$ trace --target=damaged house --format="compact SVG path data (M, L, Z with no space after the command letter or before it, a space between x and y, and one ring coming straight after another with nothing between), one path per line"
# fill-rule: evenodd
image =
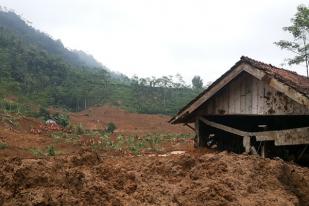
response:
M250 152L258 153L263 156L279 156L286 158L300 159L309 154L309 79L294 72L278 68L271 65L260 62L247 57L241 57L241 59L229 70L198 96L178 112L169 122L175 124L181 123L187 125L191 123L195 123L196 141L197 146L201 147L214 145L220 149L232 151L237 153Z

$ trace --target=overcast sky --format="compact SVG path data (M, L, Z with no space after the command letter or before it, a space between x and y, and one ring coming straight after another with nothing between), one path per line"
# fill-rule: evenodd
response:
M0 0L0 5L14 10L32 23L34 27L63 42L67 48L83 50L93 55L97 60L111 69L131 76L135 74L142 77L182 74L188 83L194 75L200 75L205 82L213 81L227 70L243 55L278 66L282 63L288 54L275 46L272 42L291 37L283 31L281 27L290 25L290 19L296 12L296 7L300 4L308 4L308 0L232 0L105 0ZM294 67L285 66L285 68L294 70L300 73L305 74L304 67Z

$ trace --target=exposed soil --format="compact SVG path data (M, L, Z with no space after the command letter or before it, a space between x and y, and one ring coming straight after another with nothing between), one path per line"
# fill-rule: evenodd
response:
M115 107L107 106L100 106L96 107L91 107L90 109L77 113L71 113L70 118L73 123L77 124L81 123L85 128L89 129L93 129L104 130L106 126L109 122L113 122L117 127L116 133L135 134L141 135L149 133L167 133L184 134L192 133L192 130L186 127L177 125L172 125L167 122L172 118L166 115L155 115L143 114L131 113Z
M57 140L57 142L45 133L37 134L31 133L31 129L39 126L42 122L31 118L20 118L15 126L8 123L0 123L0 143L6 143L8 147L0 150L0 205L110 205L114 206L125 205L131 206L138 205L214 205L247 205L251 206L278 205L288 205L309 206L309 168L299 166L280 160L263 159L256 156L238 155L230 153L213 151L205 149L194 149L192 139L178 139L168 142L164 142L165 153L143 153L137 156L123 152L94 150L90 144L82 144L87 140L93 140L86 137L75 143ZM122 133L128 134L167 133L174 132L180 134L184 128L170 126L165 122L160 123L161 120L168 120L168 116L132 114L112 108L94 108L83 113L71 115L73 122L81 121L86 127L98 129L98 124L93 121L96 113L100 121L100 126L108 122L114 122ZM52 143L61 153L53 157L43 156L39 158L28 151L29 148L45 148ZM147 125L148 120L154 125ZM186 133L191 131L185 128Z
M79 150L81 144L73 144L65 142L65 140L61 140L59 141L50 137L50 136L47 132L38 134L33 133L33 128L39 128L43 124L42 121L34 118L24 117L19 117L11 123L8 121L0 122L0 144L5 144L6 147L0 149L0 160L9 157L32 158L36 156L31 151L32 149L40 151L47 150L48 146L52 145L56 146L59 151L63 154L68 154L73 153Z
M12 158L0 161L0 205L7 205L134 205L309 205L309 170L277 160L262 159L257 157L229 154L225 153L197 155L190 154L170 155L165 157L153 156L130 157L102 155L86 150L82 150L76 155L62 156L46 159L28 159Z
M113 135L115 137L120 134L127 135L137 135L141 136L153 133L160 133L165 134L169 133L178 134L193 134L192 130L191 130L186 127L177 125L178 126L170 125L167 121L172 117L163 115L150 115L130 113L115 107L106 106L94 107L79 113L70 113L70 118L73 124L82 124L87 129L95 129L104 130L106 126L109 122L116 123L117 129ZM80 148L80 146L89 145L88 142L93 140L86 138L81 138L77 144L69 144L62 141L56 141L49 136L41 127L43 122L35 118L23 117L19 117L12 121L0 121L0 144L4 143L8 145L8 148L4 149L0 149L0 159L8 157L22 157L30 158L34 156L29 150L33 148L42 150L46 149L49 145L55 145L60 150L62 154L69 154L73 152L77 152ZM164 145L170 150L189 148L191 148L191 145L179 143L176 143L179 145ZM62 112L59 110L53 109L53 112ZM42 132L33 132L38 130Z

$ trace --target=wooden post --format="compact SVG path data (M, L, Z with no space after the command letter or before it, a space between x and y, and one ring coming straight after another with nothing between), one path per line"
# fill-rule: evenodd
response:
M262 142L261 149L261 156L262 158L266 158L266 142L264 142L266 141Z
M199 118L196 118L195 122L195 126L196 138L196 146L198 147L202 146L200 144L200 138L199 123Z
M245 149L245 153L247 153L247 155L250 151L250 146L251 148L250 141L250 137L248 136L244 136L243 139L243 145Z
M194 128L190 125L188 123L184 124L184 125L188 127L192 130L195 131L195 128Z
M307 144L297 158L297 160L300 160L302 158L308 147L308 146Z

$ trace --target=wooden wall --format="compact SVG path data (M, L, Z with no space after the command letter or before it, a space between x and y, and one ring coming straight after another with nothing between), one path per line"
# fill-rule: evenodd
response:
M198 113L203 115L207 114L212 115L234 114L261 115L294 115L309 114L309 110L306 106L301 105L288 97L282 93L279 92L269 86L264 82L257 79L251 75L243 71L238 77L233 80L216 94L211 98L203 105Z

